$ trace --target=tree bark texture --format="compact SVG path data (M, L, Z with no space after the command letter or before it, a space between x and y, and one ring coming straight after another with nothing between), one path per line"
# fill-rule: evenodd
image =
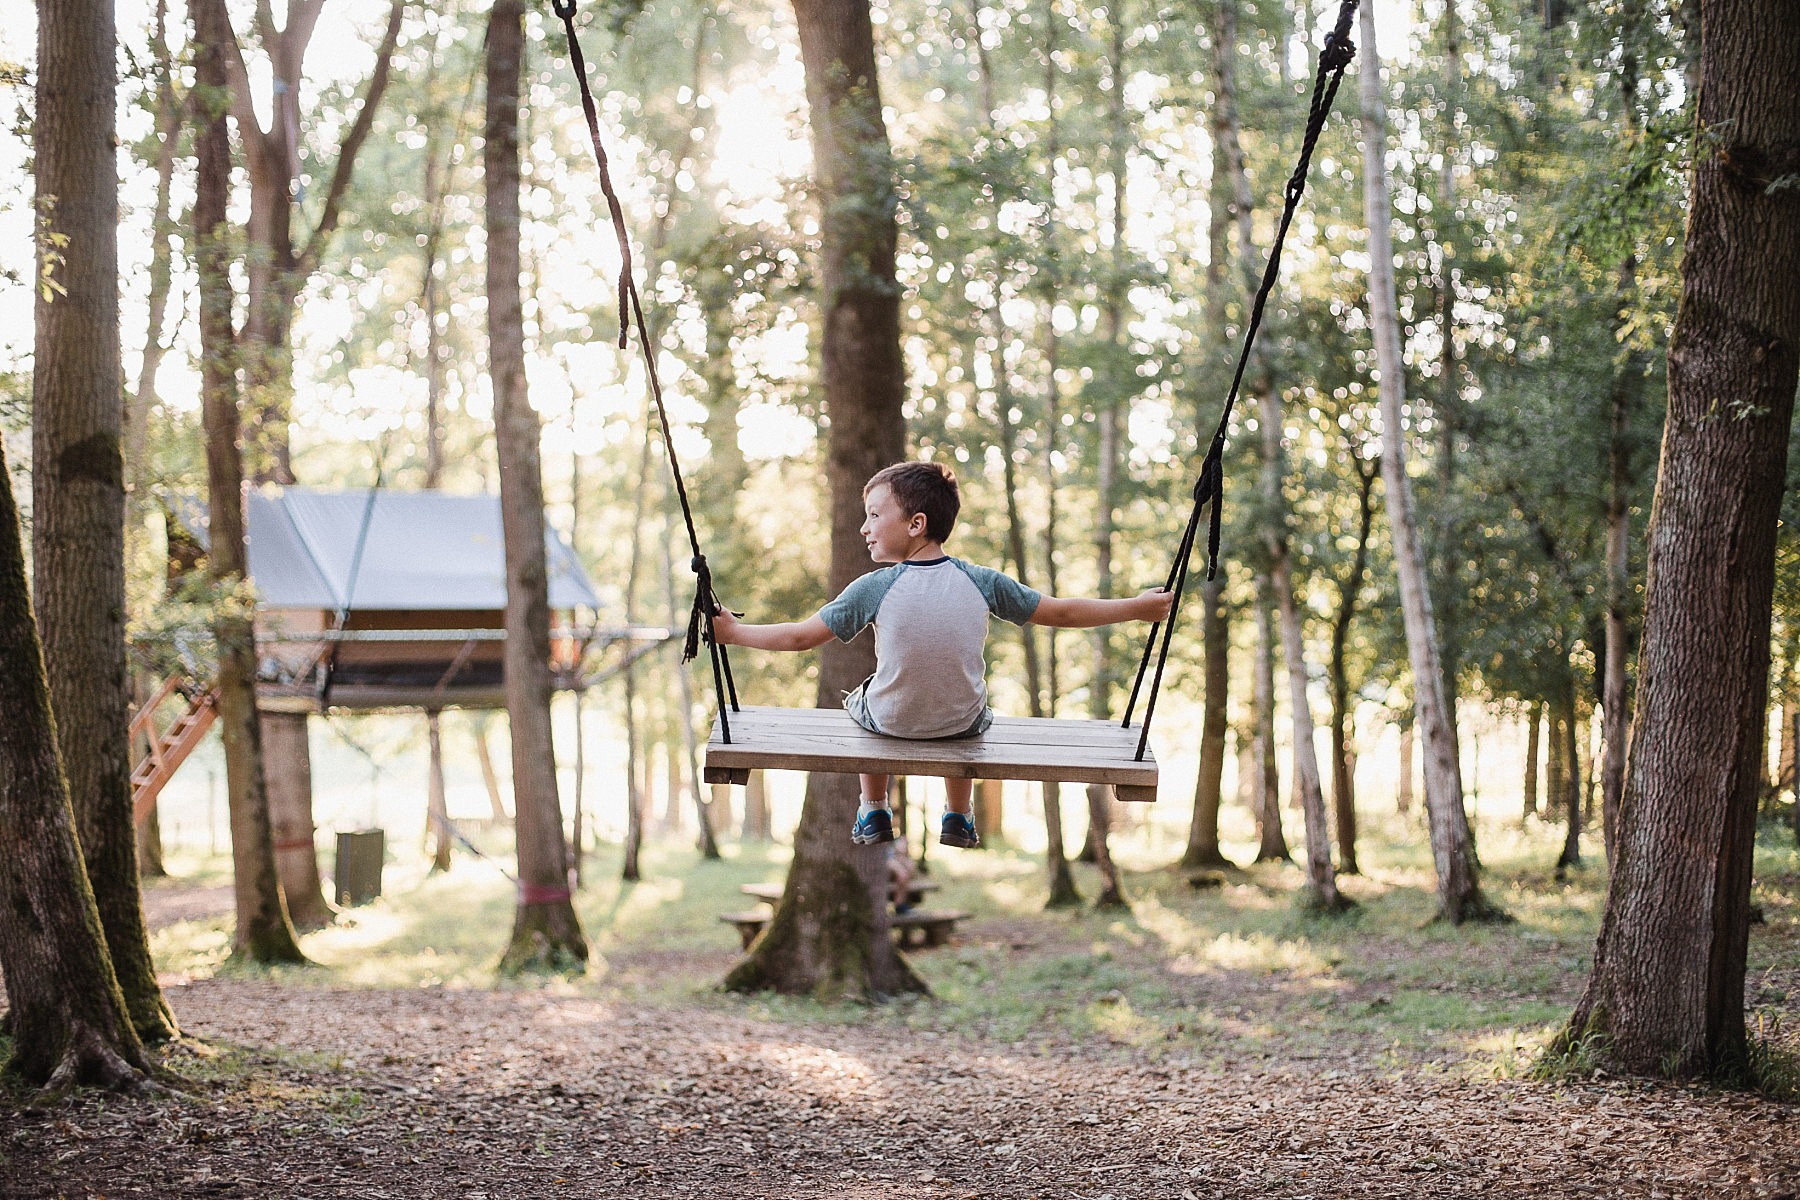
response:
M820 290L822 383L829 424L825 446L831 541L829 583L833 595L870 568L868 552L859 532L863 519L862 485L872 474L904 455L904 371L900 349L893 169L880 99L868 0L794 0L809 110L815 181L822 204ZM848 843L859 791L856 776L813 774L809 778L785 892L764 935L725 979L731 990L773 990L832 999L869 999L927 989L894 948L888 932L886 846L858 847ZM871 637L847 645L833 640L821 650L817 704L835 706L874 669Z
M447 872L451 866L452 843L448 821L441 734L441 711L433 709L426 712L428 743L427 817L427 838L431 856L431 873Z
M278 873L291 920L297 929L310 930L329 925L334 915L323 894L316 844L316 831L313 820L313 780L308 731L310 719L306 713L263 712L259 721L267 780L272 837Z
M1234 865L1224 856L1219 839L1219 822L1222 799L1222 781L1228 726L1226 698L1229 688L1229 625L1223 597L1224 580L1203 581L1201 592L1201 626L1205 696L1198 771L1187 843L1179 865L1185 868Z
M177 1030L157 984L141 910L130 782L130 680L126 664L123 421L118 288L118 191L115 139L115 29L112 7L87 0L52 0L39 8L36 108L32 132L39 264L49 282L36 288L33 369L33 564L38 627L78 836L114 967L137 1033L146 1041L165 1041Z
M1360 874L1356 853L1357 826L1354 787L1353 752L1350 742L1353 732L1353 698L1348 675L1347 654L1348 642L1366 572L1368 548L1373 524L1373 484L1379 468L1353 459L1359 478L1359 510L1356 546L1351 567L1340 591L1338 611L1333 622L1329 666L1329 674L1332 703L1331 726L1331 759L1336 840L1339 853L1339 871L1348 874Z
M1767 751L1759 736L1767 700L1774 549L1800 355L1800 202L1774 182L1800 170L1800 27L1782 0L1702 0L1698 123L1680 302L1668 356L1669 398L1660 468L1647 536L1649 559L1637 698L1611 883L1588 986L1571 1019L1570 1036L1598 1035L1608 1061L1634 1073L1728 1077L1743 1074L1747 1056L1744 992L1758 776Z
M227 212L231 154L222 110L197 104L195 226L200 307L202 417L206 441L209 518L208 564L211 577L226 595L214 615L214 629L218 650L218 723L224 750L233 859L236 920L232 954L257 962L305 962L287 912L275 865L269 801L255 697L256 664L251 603L245 583L246 547L236 348L233 328ZM205 96L219 97L225 89L224 44L231 35L222 0L199 0L193 5L196 88Z
M1291 856L1283 828L1279 789L1279 771L1275 744L1274 623L1265 588L1259 588L1256 617L1258 639L1254 666L1253 709L1256 813L1259 830L1259 847L1255 861L1289 861Z
M521 286L519 101L524 43L523 0L497 0L490 12L487 38L484 167L489 366L495 410L506 576L504 688L511 740L519 892L511 938L501 961L505 971L582 969L589 949L571 902L568 859L552 742L548 584L539 420L527 394Z
M1414 681L1416 724L1424 743L1425 801L1437 881L1438 915L1454 924L1495 914L1482 895L1461 784L1456 730L1445 685L1407 463L1404 417L1404 371L1395 299L1390 202L1385 168L1386 116L1372 10L1366 4L1359 13L1361 124L1364 147L1364 190L1371 262L1369 300L1377 354L1382 435L1382 473L1402 599L1404 623Z
M1544 705L1535 701L1529 707L1527 719L1527 744L1524 768L1523 795L1521 818L1521 826L1538 812L1540 745Z
M30 1085L56 1092L82 1083L129 1089L141 1085L150 1066L117 983L78 839L58 752L55 725L26 575L21 528L4 455L0 444L0 711L8 715L0 727L0 967L8 996L12 1053L4 1071ZM42 28L68 31L69 24L86 24L71 12L64 21L44 20ZM110 32L110 7L105 16L87 14Z

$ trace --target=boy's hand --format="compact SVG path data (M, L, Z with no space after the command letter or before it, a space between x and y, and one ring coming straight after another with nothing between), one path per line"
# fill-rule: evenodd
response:
M1142 607L1141 619L1160 623L1167 620L1172 610L1174 599L1174 593L1162 587L1156 587L1140 593L1136 599Z
M711 624L713 637L716 644L729 646L739 644L736 640L736 633L739 622L735 614L721 605L714 613Z

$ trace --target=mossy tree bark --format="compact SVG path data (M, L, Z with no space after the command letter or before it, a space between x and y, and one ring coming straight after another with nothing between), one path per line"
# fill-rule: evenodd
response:
M28 1084L56 1092L82 1083L132 1090L143 1085L151 1068L115 977L96 902L82 857L58 752L45 671L27 583L19 516L0 444L0 712L7 714L0 726L0 962L10 1006L12 1053L4 1071ZM85 12L41 13L46 31L103 26L110 42L111 6L81 5ZM110 56L103 71L110 81Z
M903 367L900 350L893 167L881 107L868 0L794 0L806 84L817 186L823 206L821 248L822 381L829 424L826 445L831 541L829 582L834 594L870 568L867 550L858 531L863 521L862 485L874 472L902 457L905 448ZM724 981L733 990L773 990L835 1000L868 1000L927 989L891 944L887 905L887 846L855 847L848 841L859 792L856 776L814 774L809 780L786 889L768 929ZM831 642L821 650L818 705L834 705L873 670L872 638L849 644Z
M496 0L490 14L487 45L484 163L490 375L494 399L506 576L504 683L511 738L519 891L512 934L500 967L505 972L584 969L589 949L571 902L568 852L557 784L551 726L550 626L539 420L527 394L521 285L519 100L524 42L523 0Z
M1668 356L1669 398L1661 462L1648 531L1649 558L1637 698L1616 840L1618 850L1589 984L1573 1015L1564 1042L1596 1035L1603 1060L1632 1073L1729 1078L1744 1075L1748 1055L1744 993L1758 782L1767 748L1760 737L1767 699L1775 541L1800 361L1800 204L1778 181L1800 173L1800 29L1781 0L1701 0L1698 118L1680 301Z
M39 256L50 285L36 289L33 371L33 563L36 602L51 699L66 754L64 769L84 859L117 978L137 1032L146 1042L167 1040L177 1028L157 983L142 914L130 785L130 686L125 643L125 505L118 262L118 193L115 134L115 29L111 5L70 0L40 8L33 145L35 209L40 218Z
M323 895L313 815L313 781L309 739L309 716L305 713L267 712L260 714L260 728L268 787L271 829L278 873L291 920L298 929L318 929L330 924L335 913Z
M218 721L225 754L236 912L232 955L258 962L304 962L279 886L255 695L256 664L252 607L244 584L246 553L238 378L227 218L231 154L223 111L209 102L195 106L196 190L193 213L200 306L202 417L205 432L209 503L208 570L224 596L213 619L218 651ZM199 0L192 6L195 83L205 97L220 97L225 91L224 43L231 37L223 0Z

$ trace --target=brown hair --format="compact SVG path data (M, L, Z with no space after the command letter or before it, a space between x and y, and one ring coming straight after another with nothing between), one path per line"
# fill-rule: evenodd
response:
M876 487L886 485L907 516L922 514L927 519L926 536L933 541L943 542L950 536L960 509L960 493L954 472L946 465L931 460L894 464L876 473L863 488L864 498Z

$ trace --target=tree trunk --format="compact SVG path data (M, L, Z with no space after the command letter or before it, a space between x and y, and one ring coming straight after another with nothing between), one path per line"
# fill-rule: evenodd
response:
M270 816L277 867L290 918L298 930L318 929L330 923L333 914L324 897L316 850L312 800L312 771L308 736L309 718L305 713L264 712L260 718L263 753L267 775Z
M702 781L698 739L694 719L694 704L690 672L678 669L675 673L677 713L683 752L686 760L686 778L691 784L692 802L698 830L697 844L704 859L717 860L722 858L717 839L715 810L708 800L708 793ZM673 536L661 538L663 558L662 563L668 620L671 627L676 627L681 619L676 595L673 562Z
M1439 917L1454 923L1499 915L1483 896L1462 794L1456 732L1442 668L1407 467L1404 418L1404 372L1395 300L1390 205L1385 168L1386 118L1372 10L1365 5L1360 12L1360 57L1365 200L1371 262L1369 300L1379 367L1379 391L1383 442L1382 467L1415 694L1416 722L1424 737L1425 800L1436 874Z
M1800 356L1800 209L1774 181L1800 170L1793 132L1800 127L1800 28L1778 0L1702 0L1698 124L1711 140L1694 160L1680 303L1668 356L1669 402L1659 474L1647 537L1649 555L1638 693L1610 887L1589 984L1572 1017L1568 1037L1598 1036L1605 1060L1628 1071L1680 1076L1743 1077L1748 1053L1744 998L1758 765L1766 750L1756 737L1767 699L1774 550Z
M1291 856L1283 829L1279 790L1279 771L1275 747L1274 620L1269 607L1266 588L1260 588L1257 603L1257 655L1254 667L1253 714L1257 817L1259 828L1259 848L1255 861L1291 861Z
M1048 594L1058 594L1059 490L1053 450L1066 435L1061 426L1060 359L1061 341L1054 318L1059 292L1056 271L1044 271L1041 283L1045 405L1043 469L1046 513L1043 533L1044 577ZM1046 835L1046 909L1078 906L1081 901L1066 852L1062 818L1062 784L1045 781L1041 789ZM1046 0L1045 20L1044 91L1048 119L1045 134L1045 170L1053 179L1061 156L1059 112L1057 97L1061 70L1058 60L1058 31L1066 22L1057 12L1058 0ZM1042 715L1055 717L1060 696L1057 629L1046 627L1044 641ZM1046 244L1055 245L1057 221L1054 197L1047 207L1043 234Z
M1204 581L1201 590L1201 628L1204 651L1204 683L1205 691L1199 765L1187 844L1179 865L1184 868L1235 866L1223 854L1219 840L1219 823L1228 720L1226 699L1229 686L1229 627L1223 599L1224 580Z
M504 678L511 737L519 891L512 933L501 970L581 970L589 950L571 902L568 855L558 791L552 735L548 589L539 423L526 389L521 285L519 100L523 51L523 0L496 0L490 14L487 45L486 127L483 157L485 180L486 288L506 571Z
M34 596L51 701L61 744L74 749L62 763L85 864L117 980L138 1036L149 1043L175 1035L175 1021L158 988L142 915L130 783L130 684L125 649L124 480L118 280L118 193L115 136L115 26L111 6L59 2L40 7L33 175L42 285L36 291L32 376Z
M232 955L258 962L304 962L286 907L275 863L269 800L255 699L256 664L253 628L244 581L246 554L239 404L227 217L231 154L223 113L198 104L194 217L200 316L202 415L206 438L209 520L208 573L221 590L238 592L245 602L223 605L213 617L219 664L217 717L224 751L233 860L236 919ZM195 87L212 98L224 94L226 42L232 36L222 0L198 0L194 5Z
M157 809L153 806L144 819L135 825L138 871L140 879L165 878L169 876L164 857Z
M640 854L643 841L648 772L646 766L648 751L643 733L643 722L638 702L637 675L634 661L628 658L623 673L624 713L626 738L627 816L622 872L622 878L628 881L641 880ZM624 594L622 604L627 624L634 624L637 588L642 558L642 530L646 517L651 457L651 415L646 411L644 428L640 431L633 518Z
M489 727L492 719L490 713L480 713L475 715L472 728L474 747L485 790L489 798L491 819L498 825L505 826L511 823L513 817L506 809L502 793L502 785L494 764L489 740Z
M1561 682L1562 691L1556 700L1556 716L1552 724L1558 738L1557 755L1563 768L1553 776L1553 782L1560 782L1561 791L1553 793L1562 807L1565 825L1565 840L1556 865L1559 878L1567 868L1577 866L1581 863L1580 836L1583 825L1581 803L1581 774L1579 765L1575 686L1572 675L1566 673Z
M1294 751L1295 789L1302 801L1306 849L1307 907L1326 913L1342 912L1353 904L1338 891L1331 853L1331 837L1315 749L1314 728L1307 693L1307 677L1301 621L1294 597L1285 546L1277 562L1273 583L1279 599L1284 657L1288 670Z
M868 0L794 0L813 144L814 173L822 207L820 291L822 386L829 423L825 451L830 520L830 587L835 594L868 569L870 561L859 530L863 520L862 485L873 473L904 454L904 370L900 351L893 171L880 97ZM895 950L889 935L886 862L890 847L846 845L859 794L856 776L812 774L809 781L784 895L765 933L725 979L730 990L772 990L829 999L873 999L927 988ZM870 638L848 644L829 642L820 653L818 705L836 703L873 670Z
M426 712L428 741L428 770L427 791L428 811L427 832L431 854L431 874L446 872L451 868L452 842L449 829L444 775L441 730L441 711L433 709Z
M1629 564L1629 504L1632 479L1629 430L1632 414L1641 402L1646 365L1640 352L1628 351L1618 369L1610 391L1608 452L1609 480L1606 504L1606 603L1602 692L1602 829L1609 862L1613 856L1619 806L1623 792L1629 713L1627 658L1629 651L1627 622L1630 593ZM1635 294L1635 257L1628 254L1620 267L1618 283L1619 313L1614 325L1622 335Z
M1359 514L1357 538L1351 569L1340 591L1338 611L1333 624L1329 669L1332 704L1331 729L1334 809L1340 871L1347 874L1360 874L1356 856L1357 829L1354 790L1353 751L1350 744L1353 698L1348 676L1347 655L1348 639L1365 576L1373 516L1372 490L1379 467L1365 466L1354 445L1350 452L1359 477Z
M1396 810L1400 815L1411 814L1414 798L1414 784L1416 753L1415 725L1412 714L1408 712L1402 720L1399 749L1400 771L1396 802Z
M4 452L0 443L0 708L8 717L0 726L0 969L7 990L11 1054L4 1073L56 1094L81 1083L135 1090L151 1069L115 976L81 850L57 748L56 732L26 574L21 529ZM65 66L82 64L111 89L113 28L110 5L40 9L40 88L60 77ZM61 35L98 45L81 55L53 42ZM37 134L41 162L45 104L39 99ZM88 115L110 127L111 106Z
M1535 700L1529 707L1527 721L1528 727L1526 757L1524 769L1523 798L1521 817L1522 828L1538 811L1538 797L1540 749L1540 735L1543 723L1543 704Z

